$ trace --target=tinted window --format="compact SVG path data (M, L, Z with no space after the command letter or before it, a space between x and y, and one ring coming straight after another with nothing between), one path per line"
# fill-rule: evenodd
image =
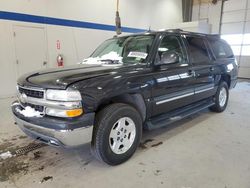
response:
M208 63L210 60L208 52L206 47L205 42L202 38L196 37L190 37L188 36L186 37L188 45L188 50L190 58L190 60L193 64L204 63Z
M181 45L177 37L175 36L165 36L162 40L158 48L157 59L157 61L160 61L161 57L163 53L168 53L166 52L172 53L172 52L177 54L180 58L180 62L182 58L183 60L183 54Z
M234 57L233 53L229 45L226 43L222 41L213 39L209 39L209 44L210 42L211 47L216 58L230 58Z

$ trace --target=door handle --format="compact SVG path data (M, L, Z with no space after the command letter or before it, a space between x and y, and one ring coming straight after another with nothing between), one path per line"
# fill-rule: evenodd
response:
M188 73L189 75L195 77L196 75L194 70L189 70Z
M44 66L48 64L47 63L45 60L43 63Z
M214 67L210 67L209 69L211 72L215 70Z

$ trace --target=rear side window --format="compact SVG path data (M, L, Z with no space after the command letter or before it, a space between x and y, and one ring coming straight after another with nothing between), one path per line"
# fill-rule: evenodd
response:
M190 61L194 64L196 64L209 63L210 59L207 49L204 39L200 38L201 37L196 37L186 36L186 39L188 44L188 48L187 48L189 53L190 59Z
M226 42L219 40L213 39L209 39L209 42L211 46L212 50L214 54L217 59L220 58L230 58L234 57L234 55L230 47Z

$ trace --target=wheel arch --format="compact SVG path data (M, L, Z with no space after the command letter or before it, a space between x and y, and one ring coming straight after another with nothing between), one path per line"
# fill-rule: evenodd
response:
M104 108L108 105L115 103L122 103L127 104L132 106L139 112L141 116L143 121L145 121L147 114L145 101L143 97L140 93L133 93L135 94L129 93L125 93L127 94L123 94L116 96L113 97L100 104L99 105L97 108L97 112Z
M229 89L231 85L231 76L227 74L222 74L221 77L221 81L225 81L227 84Z

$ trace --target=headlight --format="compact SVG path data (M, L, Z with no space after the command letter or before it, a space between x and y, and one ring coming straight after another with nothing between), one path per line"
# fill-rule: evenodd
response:
M82 108L81 101L82 100L80 92L76 90L56 90L48 89L46 92L46 100L57 101L58 105L54 104L51 106L46 107L46 111L45 112L47 115L59 117L76 117L82 115L84 112ZM60 107L64 106L63 107L65 108L59 108Z
M50 100L59 101L65 101L70 102L77 101L81 101L81 95L79 91L75 90L52 90L50 89L46 91L46 99Z

